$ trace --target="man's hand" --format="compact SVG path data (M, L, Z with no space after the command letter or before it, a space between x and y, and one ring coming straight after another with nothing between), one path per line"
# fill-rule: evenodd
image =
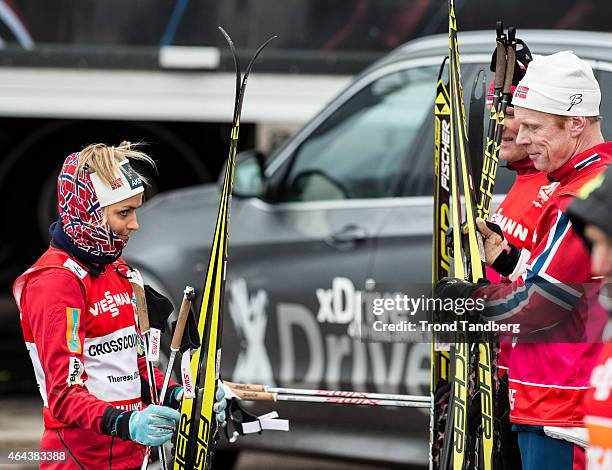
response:
M466 299L471 297L475 290L488 285L489 281L485 279L480 279L476 284L462 279L445 277L438 281L434 287L434 294L435 298L443 300L450 299L454 301L458 299ZM437 313L441 316L440 320L444 322L456 319L457 313L453 310L451 311L443 309ZM466 309L468 320L478 320L480 316L480 312Z
M483 237L483 241L485 257L485 264L504 276L508 276L512 273L518 262L520 257L520 250L505 240L502 229L496 224L477 217L476 222L477 228Z
M507 250L508 244L504 237L503 232L499 226L491 222L486 221L477 216L476 221L477 228L483 238L485 257L485 262L487 266L491 266L501 253Z

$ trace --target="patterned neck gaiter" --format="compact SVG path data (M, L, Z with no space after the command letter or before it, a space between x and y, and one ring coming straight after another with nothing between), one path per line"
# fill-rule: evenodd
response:
M62 229L69 239L80 249L95 257L106 258L118 258L127 243L120 239L110 228L107 224L102 225L103 217L103 211L97 197L90 177L88 168L83 168L79 174L75 174L78 161L79 153L73 153L66 158L58 178L58 207Z

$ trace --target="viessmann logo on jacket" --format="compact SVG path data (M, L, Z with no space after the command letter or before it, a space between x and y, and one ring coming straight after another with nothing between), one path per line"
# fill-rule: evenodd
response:
M110 312L112 317L117 316L120 312L118 307L126 305L132 304L131 297L127 292L123 292L112 294L107 290L104 294L104 298L94 303L90 306L89 311L92 315L96 316L102 313Z

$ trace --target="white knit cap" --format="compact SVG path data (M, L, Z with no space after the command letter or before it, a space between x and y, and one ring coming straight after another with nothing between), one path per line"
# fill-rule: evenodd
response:
M589 64L579 58L571 51L564 51L546 56L538 56L530 63L525 75L518 85L514 93L512 103L516 106L552 114L567 116L599 116L600 110L601 94L599 85Z
M101 207L105 207L129 198L144 191L144 188L140 176L134 171L130 165L129 160L125 159L119 163L119 172L115 175L116 179L112 181L110 186L103 182L96 172L89 174Z

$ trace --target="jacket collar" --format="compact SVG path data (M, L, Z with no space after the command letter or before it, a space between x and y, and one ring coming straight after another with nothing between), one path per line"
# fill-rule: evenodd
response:
M588 168L590 170L591 165L595 164L603 159L608 161L612 155L612 142L604 142L572 157L558 169L548 174L548 179L552 181L557 181L564 185L570 182L579 174Z
M539 172L535 167L533 162L528 156L522 159L511 163L507 163L506 167L511 170L516 172L519 176L535 174Z

